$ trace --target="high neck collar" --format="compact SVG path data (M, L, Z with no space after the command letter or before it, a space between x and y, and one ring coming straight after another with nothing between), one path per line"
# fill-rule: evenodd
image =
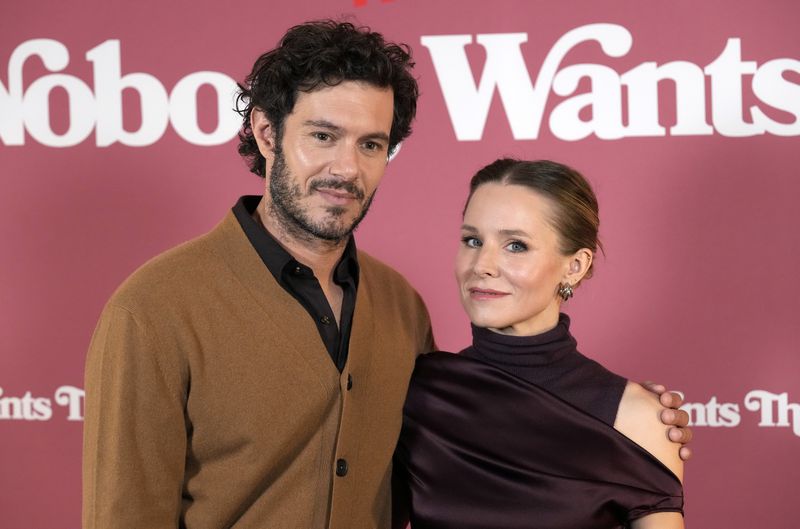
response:
M467 356L476 356L491 363L506 365L524 366L547 365L576 350L576 341L569 332L570 318L565 314L561 313L557 324L553 329L534 336L518 336L506 335L494 332L486 328L472 326L473 342L472 346L461 353Z

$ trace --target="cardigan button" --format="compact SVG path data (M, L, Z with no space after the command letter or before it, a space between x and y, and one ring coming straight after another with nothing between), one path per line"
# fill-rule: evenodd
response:
M336 475L340 477L346 476L348 472L348 462L344 459L338 459L336 463Z
M349 391L352 389L353 383L352 375L348 373L346 389Z

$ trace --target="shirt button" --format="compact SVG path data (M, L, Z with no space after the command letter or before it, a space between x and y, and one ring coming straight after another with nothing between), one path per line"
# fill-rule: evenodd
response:
M353 379L351 375L352 374L348 374L347 380L347 384L346 388L349 392L352 388L353 384Z
M297 275L301 274L302 273L302 269L300 266L296 266L294 269L294 274Z
M320 320L323 324L327 325L331 323L331 319L326 315L323 315L320 319Z
M348 472L348 462L344 459L338 459L336 463L336 475L340 477L346 476Z

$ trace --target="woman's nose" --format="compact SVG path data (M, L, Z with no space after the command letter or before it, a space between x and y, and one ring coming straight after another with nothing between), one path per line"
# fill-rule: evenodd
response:
M474 263L473 270L476 275L483 276L496 277L498 274L497 260L495 254L491 250L484 247L479 250Z

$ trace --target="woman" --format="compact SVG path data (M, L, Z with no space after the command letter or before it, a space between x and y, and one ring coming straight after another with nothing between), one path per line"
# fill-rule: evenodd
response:
M456 259L456 276L463 305L472 322L473 344L459 355L433 353L419 357L409 390L395 465L396 480L406 482L406 501L400 511L408 510L413 528L504 529L509 528L592 529L621 527L683 529L682 465L676 445L668 440L657 397L580 354L569 331L569 318L560 312L560 306L592 272L593 258L598 248L598 205L591 187L579 173L556 162L501 159L480 170L472 179L462 227L462 243Z

